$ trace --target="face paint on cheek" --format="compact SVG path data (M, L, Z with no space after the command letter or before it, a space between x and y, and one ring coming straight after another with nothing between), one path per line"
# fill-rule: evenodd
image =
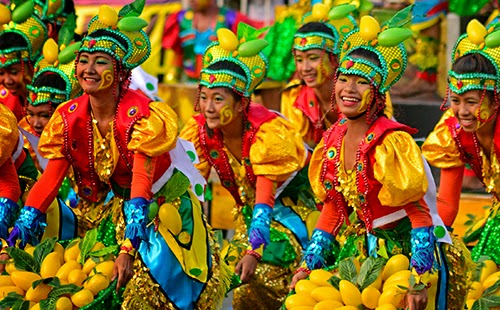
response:
M113 70L109 70L109 69L103 71L101 81L102 81L101 84L98 89L100 90L103 89L110 87L113 83L114 81L114 77Z
M232 108L228 105L227 105L223 107L220 112L220 124L223 126L227 125L233 119L233 115Z
M489 98L484 98L483 101L475 113L476 118L478 121L476 130L482 127L482 126L486 124L486 122L483 122L489 119L491 115L490 105ZM479 121L482 120L484 121Z
M371 92L371 91L372 90L368 89L366 90L365 90L362 96L361 104L358 109L358 113L359 111L361 113L366 111L372 99Z

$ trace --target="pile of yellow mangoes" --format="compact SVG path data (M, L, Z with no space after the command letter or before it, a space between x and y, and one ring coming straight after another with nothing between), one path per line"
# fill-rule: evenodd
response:
M377 276L376 280L362 290L360 290L358 285L342 278L338 284L338 289L331 284L329 280L334 276L338 276L338 272L324 270L320 269L312 271L308 278L297 282L295 288L295 294L288 296L284 303L287 310L357 310L362 304L366 309L387 310L395 310L404 306L407 290L410 286L410 280L411 272L409 269L409 259L400 253L391 257ZM433 305L432 295L436 295L431 291L437 289L437 275L432 274L428 277L431 284L429 291L429 305ZM360 265L358 260L354 259L354 264L359 275L360 269Z
M469 292L468 292L466 304L468 309L472 309L472 305L479 299L488 295L495 295L500 296L500 289L490 288L491 292L486 291L492 286L497 285L500 280L500 271L497 270L497 266L495 262L488 259L478 263L480 266L480 271L479 276L476 280L472 282ZM500 307L490 307L490 309L500 309Z
M40 272L38 273L27 271L17 270L13 262L6 263L6 271L9 275L0 275L0 301L4 299L9 293L14 292L24 297L24 300L30 301L30 310L36 310L40 309L40 301L48 298L51 291L56 288L52 285L46 284L44 280L34 288L32 284L37 281L44 279L53 279L58 278L60 285L72 284L81 289L71 294L64 294L57 297L56 306L56 310L71 310L77 308L83 307L91 303L99 292L107 288L113 275L114 263L114 255L108 255L101 257L88 257L82 266L81 251L79 245L80 239L68 245L66 249L60 244L56 242L53 251L44 258L40 266ZM96 242L90 251L90 253L101 250L106 247L100 242ZM24 251L32 256L35 248L28 245Z

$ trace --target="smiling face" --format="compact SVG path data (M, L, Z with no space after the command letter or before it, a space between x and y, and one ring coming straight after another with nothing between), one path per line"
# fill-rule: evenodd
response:
M456 118L457 118L462 129L467 132L474 132L484 124L478 120L478 115L484 120L489 118L493 112L490 95L485 95L481 102L482 91L476 90L472 90L460 95L452 92L450 96L451 108Z
M17 63L4 68L0 68L0 84L10 91L13 95L23 95L26 90L27 79L24 74L23 69L23 64Z
M312 50L303 51L295 50L295 59L297 71L307 86L314 88L321 86L326 80L327 76L331 76L335 69L327 53L319 49L310 49Z
M44 128L48 122L51 116L51 108L49 103L42 104L35 106L31 105L31 104L26 107L27 116L27 120L31 127L32 127L36 134L41 135Z
M111 56L105 53L99 52L92 53L82 52L79 56L78 62L76 66L76 72L79 83L85 93L92 95L102 92L112 92L115 78L114 65L113 67L114 60Z
M199 103L201 112L204 116L210 129L222 128L231 124L237 119L241 118L243 112L243 108L241 101L237 101L229 89L221 87L210 89L204 86L200 89Z
M370 83L363 77L355 75L348 75L340 74L335 85L336 98L336 102L340 110L346 117L351 118L358 116L366 111L372 98Z

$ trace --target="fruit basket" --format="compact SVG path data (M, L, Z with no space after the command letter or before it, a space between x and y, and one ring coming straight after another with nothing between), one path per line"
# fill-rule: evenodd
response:
M42 241L37 247L27 246L24 250L14 247L6 248L11 258L6 265L5 271L0 277L0 309L60 310L86 309L98 310L118 309L122 302L121 294L116 294L116 280L110 281L113 275L114 261L118 249L116 245L107 247L97 240L97 229L88 231L83 239L78 238L71 241L64 247L53 238Z

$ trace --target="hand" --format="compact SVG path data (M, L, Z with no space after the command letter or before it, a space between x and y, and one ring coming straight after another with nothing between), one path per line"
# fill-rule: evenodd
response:
M302 271L300 271L293 276L292 281L289 287L291 291L293 289L294 289L297 282L303 279L306 279L308 275L306 272Z
M10 259L11 257L6 253L2 254L0 254L0 261L6 261ZM6 265L4 264L0 264L0 274L4 272L2 271L5 271Z
M407 307L406 309L411 310L423 310L427 307L428 299L428 295L427 288L425 288L419 291L409 292L406 297L406 301Z
M239 275L242 282L243 283L247 283L251 280L255 273L256 268L259 262L254 256L250 255L244 255L242 259L237 264L235 269L235 273Z
M116 293L118 293L120 288L125 287L134 274L133 264L134 262L134 257L128 254L119 254L115 262L113 272L113 276L111 282L118 278L116 290Z

